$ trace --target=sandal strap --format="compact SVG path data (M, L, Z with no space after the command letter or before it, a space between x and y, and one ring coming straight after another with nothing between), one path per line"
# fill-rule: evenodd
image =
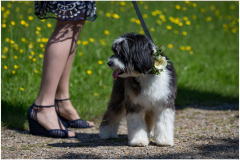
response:
M40 108L48 108L56 106L54 105L56 104L47 106L40 105L37 105L34 103L33 105Z
M55 99L55 101L66 101L71 99L69 98L65 99Z

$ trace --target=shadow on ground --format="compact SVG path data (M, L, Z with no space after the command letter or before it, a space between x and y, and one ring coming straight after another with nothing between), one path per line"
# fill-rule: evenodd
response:
M189 146L191 147L190 151L184 151L175 153L163 154L161 153L161 149L159 146L159 153L151 153L151 150L146 151L146 147L140 148L142 147L131 147L126 150L132 150L134 154L130 155L123 155L115 157L109 153L110 158L115 158L126 159L130 158L139 159L139 158L144 159L173 159L186 158L184 159L201 158L214 159L219 158L217 159L226 158L231 158L238 159L239 157L239 139L221 138L214 138L213 140L217 142L219 144L214 145L208 144L210 145L201 145ZM120 139L121 143L115 139L116 140L97 140L92 143L88 142L88 146L84 145L85 142L80 141L79 147L76 143L75 146L81 149L81 147L86 147L109 146L123 146L127 145L127 140L123 134ZM68 159L72 158L75 159L86 158L84 159L91 158L96 158L98 159L103 158L107 158L107 155L93 154L86 154L80 153L82 154L72 153L68 153L60 157L51 157L53 158ZM73 144L66 143L66 144L62 143L64 144L53 144L49 146L60 147L72 147ZM95 134L94 137L96 136ZM154 144L149 144L152 145Z

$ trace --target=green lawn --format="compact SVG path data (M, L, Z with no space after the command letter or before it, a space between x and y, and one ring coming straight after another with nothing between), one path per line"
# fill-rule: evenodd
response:
M156 45L163 45L165 49L164 52L173 62L178 75L178 96L176 100L176 106L183 106L191 104L214 105L225 103L238 103L239 97L239 8L238 2L154 2L145 1L143 2L137 2L146 24ZM34 101L37 97L40 85L44 49L45 45L53 30L56 20L52 19L41 21L34 15L34 2L8 1L1 1L1 84L2 124L16 128L24 129L28 128L27 123L26 112L28 108ZM84 119L99 119L106 109L112 87L112 70L107 67L107 58L112 54L111 49L112 42L122 34L129 32L136 32L143 33L141 26L130 2L96 2L98 18L93 22L87 22L84 26L79 39L79 43L71 74L70 84L71 100L80 115Z

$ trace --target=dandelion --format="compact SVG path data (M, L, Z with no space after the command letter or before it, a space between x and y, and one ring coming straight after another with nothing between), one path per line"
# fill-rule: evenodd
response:
M12 40L10 40L10 43L12 44L16 43Z
M188 34L186 33L188 32L184 31L181 33L185 36Z
M205 10L206 9L202 8L201 7L200 12L204 13L202 12L205 12Z
M172 44L168 44L169 49L170 48L173 48L173 45Z
M234 5L230 5L230 9L233 10L235 9L235 6Z
M86 45L90 42L86 41L83 41L82 44L84 45Z
M188 51L192 50L191 49L191 46L186 46L185 50Z
M8 5L8 8L11 8L12 4L11 6L11 3L8 3L7 7Z
M14 65L14 68L17 69L19 68L18 65Z
M185 7L182 8L183 12L184 11L188 9Z
M232 18L232 17L228 15L227 18L229 20L233 19Z
M176 5L175 7L177 10L181 9L181 6L180 5Z
M104 34L108 35L110 33L108 32L110 31L106 30L105 29Z
M178 34L178 31L176 30L173 31L175 32L173 33Z
M28 18L29 20L33 20L33 16L29 16Z
M150 28L150 29L153 33L155 30L155 28Z
M215 6L213 5L211 5L210 8L211 10L215 10Z
M17 73L13 70L12 73L13 74Z
M144 19L145 18L148 18L148 15L147 14L143 14Z
M189 51L189 55L190 53L192 56L193 52L194 51Z
M11 21L11 25L15 25L15 22L13 21Z
M90 74L88 75L92 74L92 71L91 70L87 70L87 74Z
M168 25L166 28L169 30L173 29L172 28L172 27Z
M4 69L8 69L9 68L5 65L4 64Z
M102 45L106 45L106 42L102 39L100 39L100 41Z
M83 54L84 53L80 52L79 55L82 56Z
M102 65L100 64L104 63L100 60L98 62L98 64Z
M36 27L36 30L40 31L42 29L40 27Z
M212 16L211 18L210 16L206 18L206 21L209 21L207 22L212 21Z
M157 20L157 22L159 25L163 25L162 24L161 20Z
M8 38L6 38L5 41L8 42L11 40Z
M94 96L98 96L98 93L94 93Z
M183 26L183 23L181 22L178 23L179 26Z
M184 21L187 21L188 19L185 15L183 18Z
M217 8L217 10L215 10L215 14L217 17L220 13L220 12Z
M21 24L24 25L27 23L23 20L21 20Z
M110 13L106 13L107 18L108 17L111 17L111 14Z
M27 23L26 22L25 27L28 27L30 25Z
M135 18L131 18L130 20L131 22L135 22L137 20Z
M23 49L20 49L19 52L22 53L23 53Z
M19 19L22 19L24 17L21 15L19 15Z
M6 28L6 24L2 24L2 27L5 28Z
M81 44L81 42L82 41L78 40L77 44Z
M50 28L52 27L51 23L47 23L47 27Z
M121 4L120 5L124 6L125 5L127 4L123 1L119 3Z
M191 25L191 22L190 21L186 21L187 26L188 25Z
M1 7L1 11L4 11L5 9L2 5Z
M141 24L140 20L136 20L135 22L140 25Z
M14 10L17 12L21 11L20 10L20 8L18 7Z
M193 7L197 7L197 4L195 3L193 3Z
M4 59L7 57L4 55L2 55L1 58Z
M180 50L185 50L185 47L184 46L180 46Z
M14 59L17 59L18 58L15 54L14 57Z
M25 89L21 87L20 86L20 90L23 91Z
M36 70L35 69L35 73L38 73L40 71Z
M39 54L39 58L43 58L43 55L41 54Z
M41 32L37 31L34 33L38 34Z
M43 22L45 22L45 19L40 20Z
M233 33L236 33L237 31L236 27L235 29L234 27L232 30Z
M29 59L32 59L32 56L29 56Z
M33 60L34 63L36 60L36 58L31 59Z
M117 19L121 17L120 16L116 14L113 14L112 17Z
M89 38L90 43L91 42L94 42L94 39L93 38Z
M197 19L197 16L195 15L192 16L193 19Z

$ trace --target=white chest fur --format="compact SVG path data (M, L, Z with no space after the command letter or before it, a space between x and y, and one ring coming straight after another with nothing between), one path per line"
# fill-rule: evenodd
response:
M153 107L159 107L163 105L167 100L168 96L170 93L169 85L170 79L169 72L168 70L164 70L160 75L149 74L149 75L139 77L136 79L140 82L141 90L140 94L137 95L133 101L134 104L138 104L145 108L146 109L150 109Z

